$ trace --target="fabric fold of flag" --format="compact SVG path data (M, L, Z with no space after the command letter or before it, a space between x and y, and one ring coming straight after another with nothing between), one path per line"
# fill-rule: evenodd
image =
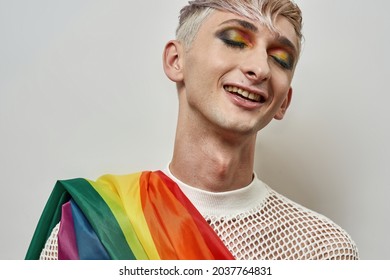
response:
M61 221L60 231L58 235L59 251L59 259L137 259L170 260L233 259L232 255L214 231L175 183L161 171L146 171L128 175L105 175L94 181L83 179L77 179L58 181L45 207L27 253L26 259L38 259L41 251L50 233L56 224Z

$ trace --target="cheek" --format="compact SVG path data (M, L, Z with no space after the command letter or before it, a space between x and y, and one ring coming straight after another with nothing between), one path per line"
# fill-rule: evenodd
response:
M281 95L283 96L287 94L291 85L292 79L292 75L289 75L282 71L281 71L274 73L272 76L272 85L274 93L274 95Z
M212 85L216 86L221 77L226 73L229 69L226 64L226 60L215 58L211 56L207 55L193 57L187 60L187 66L185 70L185 77L187 77L187 81L192 83L196 83L198 87L212 86Z
M273 98L270 101L274 110L278 110L288 96L289 91L291 86L291 79L290 79L286 77L285 78L273 79L271 85L272 90L273 94Z
M198 44L194 44L192 48L186 53L186 57L187 67L193 68L188 71L197 71L198 76L204 79L209 80L212 78L216 78L220 77L230 70L240 61L240 57L229 49L219 40L199 40ZM203 43L201 44L199 42Z

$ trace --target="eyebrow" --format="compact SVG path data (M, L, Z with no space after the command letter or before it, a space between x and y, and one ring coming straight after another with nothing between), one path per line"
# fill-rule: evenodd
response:
M240 25L241 27L250 31L256 33L259 31L257 27L253 24L247 21L238 19L231 19L221 23L220 25L223 25L233 23ZM277 37L277 39L278 43L287 47L293 51L296 56L298 54L297 47L286 37L282 35L278 34Z
M277 40L280 44L285 46L289 48L293 51L295 55L298 55L298 51L296 47L287 37L280 35L278 35L277 38Z
M232 19L225 21L220 24L221 25L223 25L233 23L239 24L240 26L253 32L258 32L258 28L253 24L247 21L238 19Z

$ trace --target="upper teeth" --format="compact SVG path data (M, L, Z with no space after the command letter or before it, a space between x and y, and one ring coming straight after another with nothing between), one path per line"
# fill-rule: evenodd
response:
M261 101L261 95L255 94L257 93L252 93L237 87L233 86L226 86L225 89L230 92L233 93L237 93L242 96L246 98L254 101L259 102Z

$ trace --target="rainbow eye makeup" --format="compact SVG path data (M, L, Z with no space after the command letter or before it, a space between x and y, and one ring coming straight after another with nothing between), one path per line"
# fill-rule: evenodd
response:
M229 47L238 49L253 48L256 41L251 32L251 30L247 31L242 30L241 28L230 27L216 33L216 37L223 41L225 45ZM291 54L291 52L287 51L285 47L279 47L279 45L286 45L289 47L291 45L284 42L286 41L282 40L275 43L275 47L271 46L271 48L267 50L270 58L282 68L288 70L292 70L295 62L294 55Z
M253 46L250 39L248 35L241 31L234 29L227 29L218 33L217 36L220 39L227 45L230 47L240 48L251 47Z
M291 55L287 52L283 50L275 50L271 52L270 56L280 65L284 68L287 69L291 70L292 69L294 64L294 60Z

